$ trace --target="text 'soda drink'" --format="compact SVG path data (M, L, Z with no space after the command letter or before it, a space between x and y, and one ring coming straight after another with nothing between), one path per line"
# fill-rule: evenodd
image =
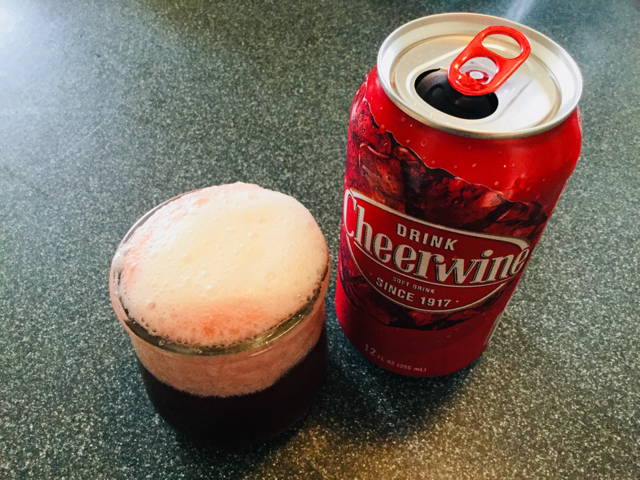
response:
M370 72L354 98L350 120L336 300L337 315L343 331L354 346L370 360L390 370L413 376L436 376L454 372L471 363L484 351L577 161L580 152L581 130L577 104L582 89L578 67L562 48L534 30L503 19L473 14L445 14L416 20L391 33L380 49L377 66Z
M160 205L138 221L121 242L113 259L110 280L111 299L118 318L130 336L138 358L147 393L157 411L173 427L195 438L226 447L260 443L286 430L305 414L319 390L325 374L326 340L324 300L330 274L328 248L319 227L307 209L291 197L255 186L239 183L207 188L182 195Z

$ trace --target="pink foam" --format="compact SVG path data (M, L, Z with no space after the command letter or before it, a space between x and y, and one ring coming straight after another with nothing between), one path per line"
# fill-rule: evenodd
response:
M293 198L252 185L234 184L205 189L180 197L159 210L135 231L130 240L120 247L114 259L114 267L121 272L121 280L115 287L117 295L133 318L154 334L185 344L200 345L222 345L234 343L268 330L292 315L305 304L325 273L328 252L323 235L308 210Z

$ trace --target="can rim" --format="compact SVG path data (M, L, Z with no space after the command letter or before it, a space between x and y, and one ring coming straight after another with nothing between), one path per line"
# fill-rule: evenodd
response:
M545 35L523 24L499 17L481 14L457 12L439 14L422 17L407 23L394 30L385 40L378 51L377 62L377 74L382 88L395 105L409 115L423 123L437 129L458 135L476 138L494 139L523 138L545 132L557 126L569 117L576 108L581 97L583 85L582 77L578 65L568 52L558 44ZM393 87L391 83L391 74L395 59L401 51L395 43L406 33L420 26L446 21L471 21L485 20L486 26L495 25L512 27L522 32L530 39L546 47L560 59L567 67L574 80L574 93L570 103L562 106L552 118L538 125L517 130L492 132L481 131L470 127L454 126L436 121L420 113L401 97ZM400 46L407 48L415 43ZM395 54L389 61L389 56L393 54L395 50Z
M236 354L263 348L286 335L293 330L314 311L317 302L320 297L329 272L328 263L321 280L309 301L290 317L282 321L270 329L257 335L229 345L214 345L204 346L179 343L162 336L152 334L134 319L130 317L127 310L123 304L120 296L116 296L117 300L125 313L127 318L122 321L129 331L145 342L166 351L186 356L219 356ZM128 242L138 228L151 218L156 212L168 204L184 196L199 191L195 189L175 196L159 204L147 212L136 221L119 243L116 252ZM115 276L114 283L120 271L112 269L110 275Z

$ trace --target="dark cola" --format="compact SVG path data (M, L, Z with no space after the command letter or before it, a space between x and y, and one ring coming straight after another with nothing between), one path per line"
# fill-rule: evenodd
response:
M154 407L166 422L177 430L198 441L220 447L236 448L259 444L287 430L302 418L311 406L321 387L324 380L327 348L326 329L324 329L318 342L302 360L272 385L263 390L245 395L226 397L211 396L207 397L193 395L174 388L158 380L140 362L139 365L147 393Z

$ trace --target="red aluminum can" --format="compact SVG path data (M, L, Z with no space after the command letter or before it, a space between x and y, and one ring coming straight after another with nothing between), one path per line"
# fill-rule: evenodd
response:
M368 74L353 101L350 118L336 301L337 317L346 337L366 358L389 370L411 376L437 376L454 372L470 364L485 350L493 332L526 267L579 156L581 139L580 117L577 106L583 84L577 65L559 45L532 29L501 18L472 14L446 14L422 18L400 27L385 40L379 52L377 66ZM454 81L456 73L481 83L479 95L461 95L444 78ZM507 69L501 62L514 57L521 62L492 94L485 89ZM471 42L486 27L499 27L485 38ZM475 44L465 58L465 46ZM525 36L523 41L510 28ZM528 59L524 52L530 44Z

